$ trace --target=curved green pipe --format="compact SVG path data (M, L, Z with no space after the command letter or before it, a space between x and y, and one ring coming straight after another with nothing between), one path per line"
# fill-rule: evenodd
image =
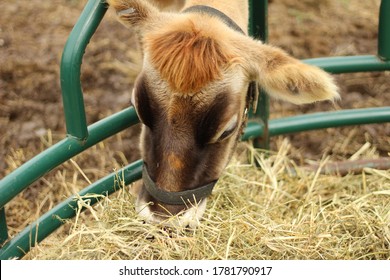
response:
M322 112L283 118L270 120L269 123L269 136L276 136L286 134L326 128L346 126L379 123L390 122L390 107L380 107L378 108L369 108L344 110L333 112ZM262 124L255 121L250 121L246 129L242 140L247 140L262 136L263 130Z
M0 181L0 210L7 203L23 190L57 166L88 148L117 133L139 122L134 108L130 107L93 124L88 128L89 136L84 144L71 137L66 138L50 147L22 165L9 174Z
M97 181L93 184L79 192L77 196L71 196L66 200L59 204L32 223L16 236L13 238L0 249L0 259L3 260L18 258L22 257L33 247L61 226L62 226L65 219L69 219L75 216L79 209L78 198L81 196L84 201L91 205L95 204L102 197L96 196L99 195L107 196L123 187L123 181L128 182L132 182L141 178L142 166L142 161L139 160L131 164L115 173L109 175ZM88 194L93 194L89 198Z
M383 71L390 70L390 61L386 61L382 60L378 57L373 55L366 55L362 56L351 56L331 57L317 58L301 60L305 63L315 65L322 68L326 71L330 73L336 74L345 73L364 72L373 71Z
M390 0L382 0L381 2L379 18L378 37L378 55L382 60L386 61L390 61Z
M85 50L91 38L95 32L106 12L107 6L104 1L97 0L93 1L89 1L85 7L69 36L64 48L60 70L60 77L63 101L66 125L68 135L80 141L84 141L88 136L88 132L86 118L83 95L80 79L82 60Z

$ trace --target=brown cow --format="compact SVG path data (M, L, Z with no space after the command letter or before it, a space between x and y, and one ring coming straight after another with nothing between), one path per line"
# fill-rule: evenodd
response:
M115 9L120 20L123 24L136 30L143 50L143 69L136 81L131 100L143 125L140 145L144 162L143 183L138 189L136 205L136 209L143 218L149 222L164 223L168 216L175 215L176 219L170 219L170 223L178 223L183 226L196 226L205 210L207 198L228 162L242 133L250 100L255 99L251 85L255 82L272 96L298 104L309 103L322 100L333 100L339 96L332 77L317 67L307 65L291 57L280 49L250 38L246 34L248 19L248 2L243 0L226 0L187 1L159 1L159 8L170 7L171 2L183 6L179 12L163 12L146 0L108 0L107 2Z

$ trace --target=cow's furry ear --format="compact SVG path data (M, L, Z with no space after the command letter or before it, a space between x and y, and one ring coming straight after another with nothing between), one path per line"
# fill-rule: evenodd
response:
M128 0L107 0L106 2L113 8L114 8L117 14L119 19L124 25L134 27L139 27L157 18L160 12L156 7L146 1Z
M271 96L297 104L311 103L316 101L327 100L333 100L339 98L338 88L334 82L333 77L318 67L306 64L292 57L279 48L264 44L261 42L247 37L241 36L240 40L236 39L236 46L238 46L237 54L241 54L243 58L243 67L252 80L258 81L260 86L264 88Z

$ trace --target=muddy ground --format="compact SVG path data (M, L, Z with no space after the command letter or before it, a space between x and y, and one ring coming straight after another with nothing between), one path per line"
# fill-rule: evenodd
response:
M34 0L0 1L0 178L50 145L66 136L59 79L59 65L64 44L86 1L68 0L38 1ZM363 54L376 54L379 0L328 0L324 1L310 0L273 0L269 6L270 43L281 47L294 56L301 59L314 57ZM88 123L92 123L128 106L133 81L140 69L141 57L134 42L134 34L118 23L112 13L108 12L90 43L83 60L82 79ZM7 206L7 215L11 235L59 201L87 184L73 172L76 163L89 180L93 181L139 157L137 141L140 127L136 126L108 140L75 159L75 163L69 162L58 168L24 192L14 202ZM350 159L364 144L370 157L388 156L390 149L390 124L348 127L287 135L293 146L294 156L299 164L312 160L316 161L328 155L334 160ZM271 113L273 117L294 115L306 112L382 106L390 106L390 73L366 73L335 75L343 99L335 105L329 103L297 106L278 101L271 100ZM277 150L280 137L272 142L272 149Z

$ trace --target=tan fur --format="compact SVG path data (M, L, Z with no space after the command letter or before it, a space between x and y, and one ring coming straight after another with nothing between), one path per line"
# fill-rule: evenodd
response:
M124 22L126 22L130 24L135 25L143 18L147 18L151 16L151 10L152 6L144 5L136 5L136 1L116 0L107 0L107 2L110 6L115 7L115 8L118 13L119 18ZM129 9L134 9L134 11L133 12L125 13L121 13L121 12Z
M248 14L248 0L190 0L185 2L187 3L184 8L189 7L195 5L205 5L213 7L223 12L230 18L245 32L247 32L248 26L249 15ZM221 33L220 36L224 36Z
M182 159L175 154L174 153L170 153L167 158L169 165L175 170L179 170L179 171L184 168L184 164Z
M185 0L153 0L152 2L158 7L160 8L158 9L169 11L176 10L184 6Z
M255 57L247 57L248 61L247 63L251 64L252 70L256 75L255 79L259 81L260 85L273 97L281 99L297 104L311 103L316 101L327 100L332 100L339 97L338 93L338 89L330 75L317 67L305 64L293 58L283 51L278 48L262 44L253 40L249 45L247 41L246 47L250 53L249 47L258 50Z
M168 82L172 90L178 93L188 94L198 92L210 82L221 78L221 71L228 62L228 57L222 50L218 42L202 34L203 33L194 27L189 31L174 31L161 34L157 34L157 36L149 37L147 44L151 62L159 72L162 78Z

